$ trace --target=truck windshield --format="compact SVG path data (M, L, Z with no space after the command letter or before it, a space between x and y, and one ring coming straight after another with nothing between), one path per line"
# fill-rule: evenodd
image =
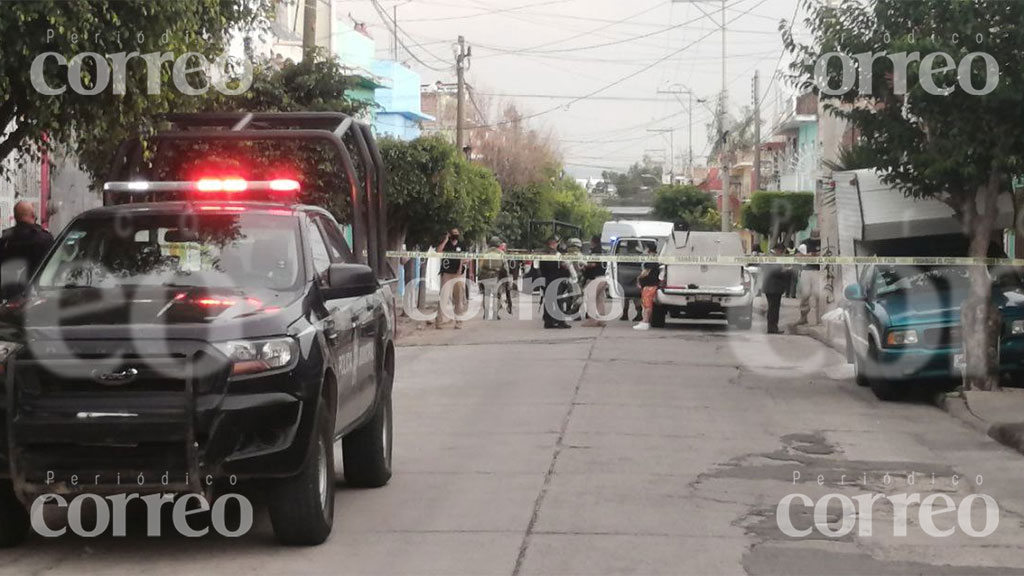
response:
M899 291L934 291L943 292L965 290L969 287L969 270L965 267L925 267L895 265L891 266L879 266L876 278L876 286L877 294L882 295Z
M59 246L42 268L36 280L39 289L108 288L123 286L153 286L238 288L261 288L279 291L296 290L302 277L297 219L288 215L210 213L204 214L134 215L128 217L106 216L80 219L73 223L63 236Z

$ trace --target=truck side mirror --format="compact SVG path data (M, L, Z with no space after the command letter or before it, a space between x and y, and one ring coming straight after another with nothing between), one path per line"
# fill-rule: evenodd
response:
M375 274L369 266L358 264L334 264L329 267L328 274L328 286L321 289L325 299L330 300L363 296L372 294L378 289L379 284Z
M844 290L844 297L849 301L862 301L866 299L861 286L855 283L847 286Z

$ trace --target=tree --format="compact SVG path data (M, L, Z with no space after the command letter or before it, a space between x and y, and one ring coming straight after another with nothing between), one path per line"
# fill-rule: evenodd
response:
M676 223L684 223L692 230L715 230L720 229L720 218L717 212L715 202L709 194L695 186L689 185L672 185L659 187L655 192L653 207L653 218L657 220L668 221ZM714 220L716 215L719 222L717 229L708 227Z
M795 57L793 71L799 87L816 91L829 113L848 120L871 145L874 162L884 181L908 196L938 198L954 210L970 241L969 256L987 257L998 217L999 197L1010 190L1009 177L1024 173L1024 140L1020 133L1024 115L1024 3L989 0L930 2L898 0L877 0L871 3L847 2L835 6L805 1L812 40L809 44L800 43L783 27L783 40ZM961 315L965 334L968 388L993 389L998 387L997 343L1000 318L991 300L990 280L983 266L970 267L971 289ZM850 74L858 83L843 91L843 58L832 57L825 61L823 54L867 55L863 69ZM825 62L816 83L815 62ZM903 56L909 63L897 65Z
M600 233L604 223L610 219L610 212L590 201L585 189L574 180L567 178L562 178L552 182L554 206L553 215L554 219L575 224L581 227L582 239Z
M339 59L322 48L313 48L299 63L289 59L280 62L267 58L260 58L254 63L252 84L248 90L236 95L223 95L213 91L200 105L206 111L289 112L315 111L340 112L355 116L371 107L370 103L348 97L348 91L357 86L358 77L348 74Z
M586 232L598 229L608 217L608 213L591 202L585 190L573 180L565 177L561 159L549 135L528 127L522 119L522 115L512 103L503 107L499 122L495 122L486 138L482 138L475 144L474 158L493 172L502 188L501 208L491 231L514 246L526 246L530 221L558 219L578 225Z
M176 58L193 51L212 61L224 53L230 43L231 31L264 26L274 0L177 0L173 2L153 2L145 0L19 0L3 2L0 33L4 45L0 53L0 161L20 151L20 163L37 156L47 137L51 145L67 145L76 152L84 168L101 177L121 139L151 130L161 113L195 111L203 99L179 92L172 81L173 62L164 62L154 80L160 82L156 94L148 94L147 63L140 56L125 62L124 94L115 94L116 74L106 88L93 95L81 95L69 86L69 68L50 56L43 61L42 77L51 88L68 87L61 94L43 95L32 80L32 65L43 53L54 52L71 61L75 55L91 52L104 56L122 53L172 53ZM96 59L89 57L82 60L81 79L84 89L101 88ZM204 72L193 72L185 75L191 87L209 86Z
M410 142L389 138L382 139L379 143L382 159L389 174L388 197L389 248L399 248L403 244L426 249L438 243L444 232L457 225L468 240L481 239L494 226L502 200L501 187L488 169L468 161L463 154L441 135L422 137ZM425 301L425 285L420 282L417 300L421 306ZM427 263L425 259L421 264L420 276L425 276ZM405 264L410 278L412 261Z
M642 200L643 192L661 184L663 173L663 165L654 161L649 155L644 155L641 162L634 163L625 174L613 171L602 171L602 178L606 181L611 183L617 188L617 195L621 198L635 201Z
M501 201L501 190L495 178L486 168L470 163L453 145L440 136L427 136L408 142L386 137L379 142L384 163L389 173L388 200L389 242L391 248L397 248L404 244L427 248L437 243L444 232L454 226L460 227L469 239L481 239L491 228L496 220Z
M561 161L550 136L525 125L520 111L511 103L503 108L499 123L495 122L486 137L474 143L474 158L493 172L503 190L521 189L525 187L547 181L559 174L562 168Z
M765 236L769 239L769 248L775 244L784 244L798 232L807 228L809 218L814 214L814 194L802 192L780 192L758 191L753 194L750 200L741 210L741 219L744 227Z

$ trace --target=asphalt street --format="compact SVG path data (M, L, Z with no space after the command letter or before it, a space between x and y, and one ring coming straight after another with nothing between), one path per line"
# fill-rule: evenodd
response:
M276 546L265 513L258 510L256 528L244 538L43 538L35 536L22 548L0 552L0 573L28 574L117 572L148 575L206 573L269 574L314 573L375 575L710 574L1024 574L1024 459L921 400L887 405L853 383L852 372L839 355L810 338L789 335L769 337L757 331L733 332L720 325L682 325L637 334L623 321L601 328L544 331L538 321L469 322L462 331L422 329L405 338L399 351L395 396L395 475L389 487L358 491L339 484L334 536L324 545L306 550ZM908 507L906 536L894 536L894 507L881 502L874 508L872 534L786 536L776 519L779 501L796 492L816 501L826 494L946 494L957 504L972 492L990 495L998 505L998 527L986 537L972 537L960 526L955 512L937 516L934 524L954 534L937 538L923 529L916 504ZM795 505L789 517L797 528L810 528L811 509ZM827 505L827 524L835 529L845 520L837 498ZM966 518L979 531L987 520L984 506L977 501Z

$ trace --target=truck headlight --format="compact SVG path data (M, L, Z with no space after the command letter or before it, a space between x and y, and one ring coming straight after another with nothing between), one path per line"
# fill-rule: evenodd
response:
M10 342L0 341L0 376L5 375L6 369L6 361L16 352L20 346L18 344Z
M231 341L215 344L218 349L233 362L231 376L239 376L248 375L285 368L291 365L298 355L298 344L293 338L278 338L263 340L247 340Z
M1010 329L1010 335L1024 335L1024 319L1020 320L1015 320L1011 322Z
M914 345L919 342L917 332L914 330L899 330L889 332L886 338L886 347L900 347Z

